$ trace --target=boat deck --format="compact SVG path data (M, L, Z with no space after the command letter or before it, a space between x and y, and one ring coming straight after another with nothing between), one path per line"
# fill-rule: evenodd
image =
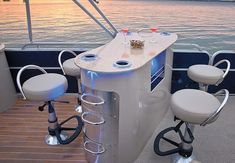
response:
M196 158L196 160L192 163L235 163L235 119L234 121L235 113L235 96L231 95L230 96L227 103L225 107L216 121L204 127L200 126L195 126L194 135L195 138L193 144L193 153ZM155 162L164 163L172 163L172 155L168 156L159 156L154 153L153 149L153 145L155 138L159 132L168 127L175 126L178 122L173 122L173 115L170 109L169 110L162 121L156 128L154 133L146 145L142 152L134 163L157 163ZM173 147L168 145L164 142L162 142L162 146L163 150L172 148ZM177 137L177 134L172 133L168 134L168 138L173 139ZM220 101L224 97L219 97Z
M81 134L75 141L68 145L49 146L44 143L44 138L47 133L47 109L43 112L39 112L37 108L41 103L18 99L15 105L7 111L3 113L0 113L0 162L3 163L73 163L87 163L85 157L85 153L83 149L83 135ZM201 127L197 126L194 133L195 139L193 146L194 146L194 154L201 163L235 163L235 140L234 142L235 132L234 128L235 124L234 118L235 112L235 96L230 96L228 103L217 121L205 127ZM157 162L166 163L171 163L171 156L160 157L153 152L153 143L156 136L162 129L175 125L171 111L169 110L164 119L157 127L153 135L149 140L142 152L134 163L153 163ZM71 102L68 104L56 103L55 105L58 118L60 122L70 116L76 114L74 107L76 104L76 98L72 96L64 96L62 100L67 100Z
M11 108L5 112L0 114L0 162L9 163L71 163L86 163L85 154L83 148L83 141L82 134L74 141L70 145L49 146L44 143L44 138L47 133L47 126L48 128L47 118L48 114L46 109L42 112L38 111L38 107L41 103L29 101L25 101L21 99L18 99L15 105ZM74 107L76 104L76 98L71 96L67 96L62 98L71 102L68 104L59 103L55 103L56 110L57 116L60 122L65 119L72 115L76 114Z

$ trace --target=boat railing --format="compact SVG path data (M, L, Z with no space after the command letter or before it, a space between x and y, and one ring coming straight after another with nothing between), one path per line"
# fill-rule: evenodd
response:
M111 22L104 14L99 8L96 3L98 3L98 0L88 0L88 1L94 8L98 13L104 20L109 26L109 28L107 27L90 12L89 11L86 7L83 6L79 0L72 0L76 5L80 7L80 9L84 12L92 19L102 28L104 29L106 33L107 33L113 38L115 37L118 32L118 31L114 25ZM85 43L69 42L34 42L33 39L32 25L31 21L30 4L29 0L25 0L25 4L27 20L27 26L29 41L30 42L24 45L23 44L22 50L28 47L35 46L40 47L38 46L45 45L72 45L83 44ZM91 43L94 44L105 44L103 43ZM110 27L112 30L112 31L109 29ZM90 44L88 43L87 43L85 44Z
M191 43L174 43L174 46L179 47L179 46L182 47L190 47L196 49L197 49L197 50L202 52L203 50L205 53L205 49L204 51L201 46L197 44ZM178 48L175 48L175 50L178 50ZM208 51L207 53L209 54Z
M118 32L118 31L111 22L104 14L99 8L96 4L97 2L98 4L98 1L92 0L88 0L90 3L94 8L111 28L112 28L113 32L112 32L100 21L95 17L94 16L94 15L89 12L90 11L86 9L79 1L80 0L71 0L76 4L91 18L102 28L109 34L114 38Z
M101 46L105 44L104 42L32 42L30 43L25 44L20 48L23 50L29 49L31 48L35 48L37 49L42 48L53 49L55 48L60 49L60 48L64 49L65 47L67 48L69 47L76 50L83 51L90 50L88 49L95 48Z
M213 65L215 59L218 55L226 53L224 54L234 54L235 52L235 50L220 50L212 54L211 59L210 57L209 64L212 65Z
M173 46L173 52L188 52L192 51L196 52L195 49L200 53L204 53L208 55L209 57L208 65L209 63L209 65L213 65L217 56L218 58L219 56L224 54L231 55L235 54L235 50L219 50L213 53L207 52L209 51L203 50L203 49L200 45L196 44L186 43L174 43ZM185 47L192 47L189 49L187 49ZM230 71L234 71L234 69L230 69ZM184 47L184 48L178 48L180 47Z

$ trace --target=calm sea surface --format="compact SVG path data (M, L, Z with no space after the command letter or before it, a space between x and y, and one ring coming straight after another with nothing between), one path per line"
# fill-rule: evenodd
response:
M221 2L203 2L181 1L168 1L134 0L112 1L104 0L100 2L99 6L113 23L119 30L124 27L128 27L131 31L135 31L141 28L158 27L160 31L165 31L177 33L179 37L177 42L182 43L193 43L198 44L206 50L213 52L224 49L235 50L235 3ZM54 41L77 42L82 42L86 41L93 42L104 42L108 41L112 38L107 34L86 15L82 12L80 8L71 1L66 1L66 3L34 4L31 5L31 10L33 33L33 41ZM25 8L24 4L13 4L5 2L0 2L0 42L11 45L23 44L28 42ZM89 4L83 0L85 6L89 6ZM93 9L91 12L97 15Z

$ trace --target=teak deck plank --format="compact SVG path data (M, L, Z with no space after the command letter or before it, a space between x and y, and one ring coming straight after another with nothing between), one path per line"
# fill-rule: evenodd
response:
M47 108L42 112L38 111L37 107L43 103L39 102L25 101L21 99L17 99L15 105L10 108L6 111L0 114L0 162L3 163L87 163L85 157L85 153L83 147L83 134L81 133L79 137L74 141L70 144L66 145L52 146L46 145L44 142L44 137L46 136L47 132L48 123L47 122L48 117ZM65 96L60 100L65 100L70 102L69 104L57 103L55 105L57 115L59 122L61 122L70 116L78 114L74 110L76 103L76 98L71 96ZM76 124L74 121L68 124L71 125Z

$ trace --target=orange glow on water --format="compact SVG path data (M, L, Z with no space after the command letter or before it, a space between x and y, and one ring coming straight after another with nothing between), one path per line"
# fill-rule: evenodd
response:
M51 0L53 1L45 0L29 0L31 4L32 2L32 4L39 3L37 4L41 3L39 4L46 3L66 3L69 1L67 0ZM20 4L24 3L24 0L10 0L6 1L0 0L0 4L3 3L16 4Z
M99 7L112 22L119 32L123 27L128 28L130 32L139 30L137 29L157 27L158 32L165 31L177 33L181 42L196 43L200 44L202 41L202 46L220 48L219 43L224 42L229 46L226 47L234 47L235 42L234 36L235 30L235 21L233 21L235 13L235 5L231 3L213 2L181 1L125 0L100 0ZM30 4L33 36L33 40L38 41L61 41L82 42L89 41L99 42L111 40L109 36L71 0L29 0ZM6 43L10 42L17 43L28 42L27 27L27 23L25 9L25 5L22 0L12 0L6 1L0 0L0 15L1 19L0 28L0 42ZM97 13L89 3L88 0L79 0L92 14L100 18Z

